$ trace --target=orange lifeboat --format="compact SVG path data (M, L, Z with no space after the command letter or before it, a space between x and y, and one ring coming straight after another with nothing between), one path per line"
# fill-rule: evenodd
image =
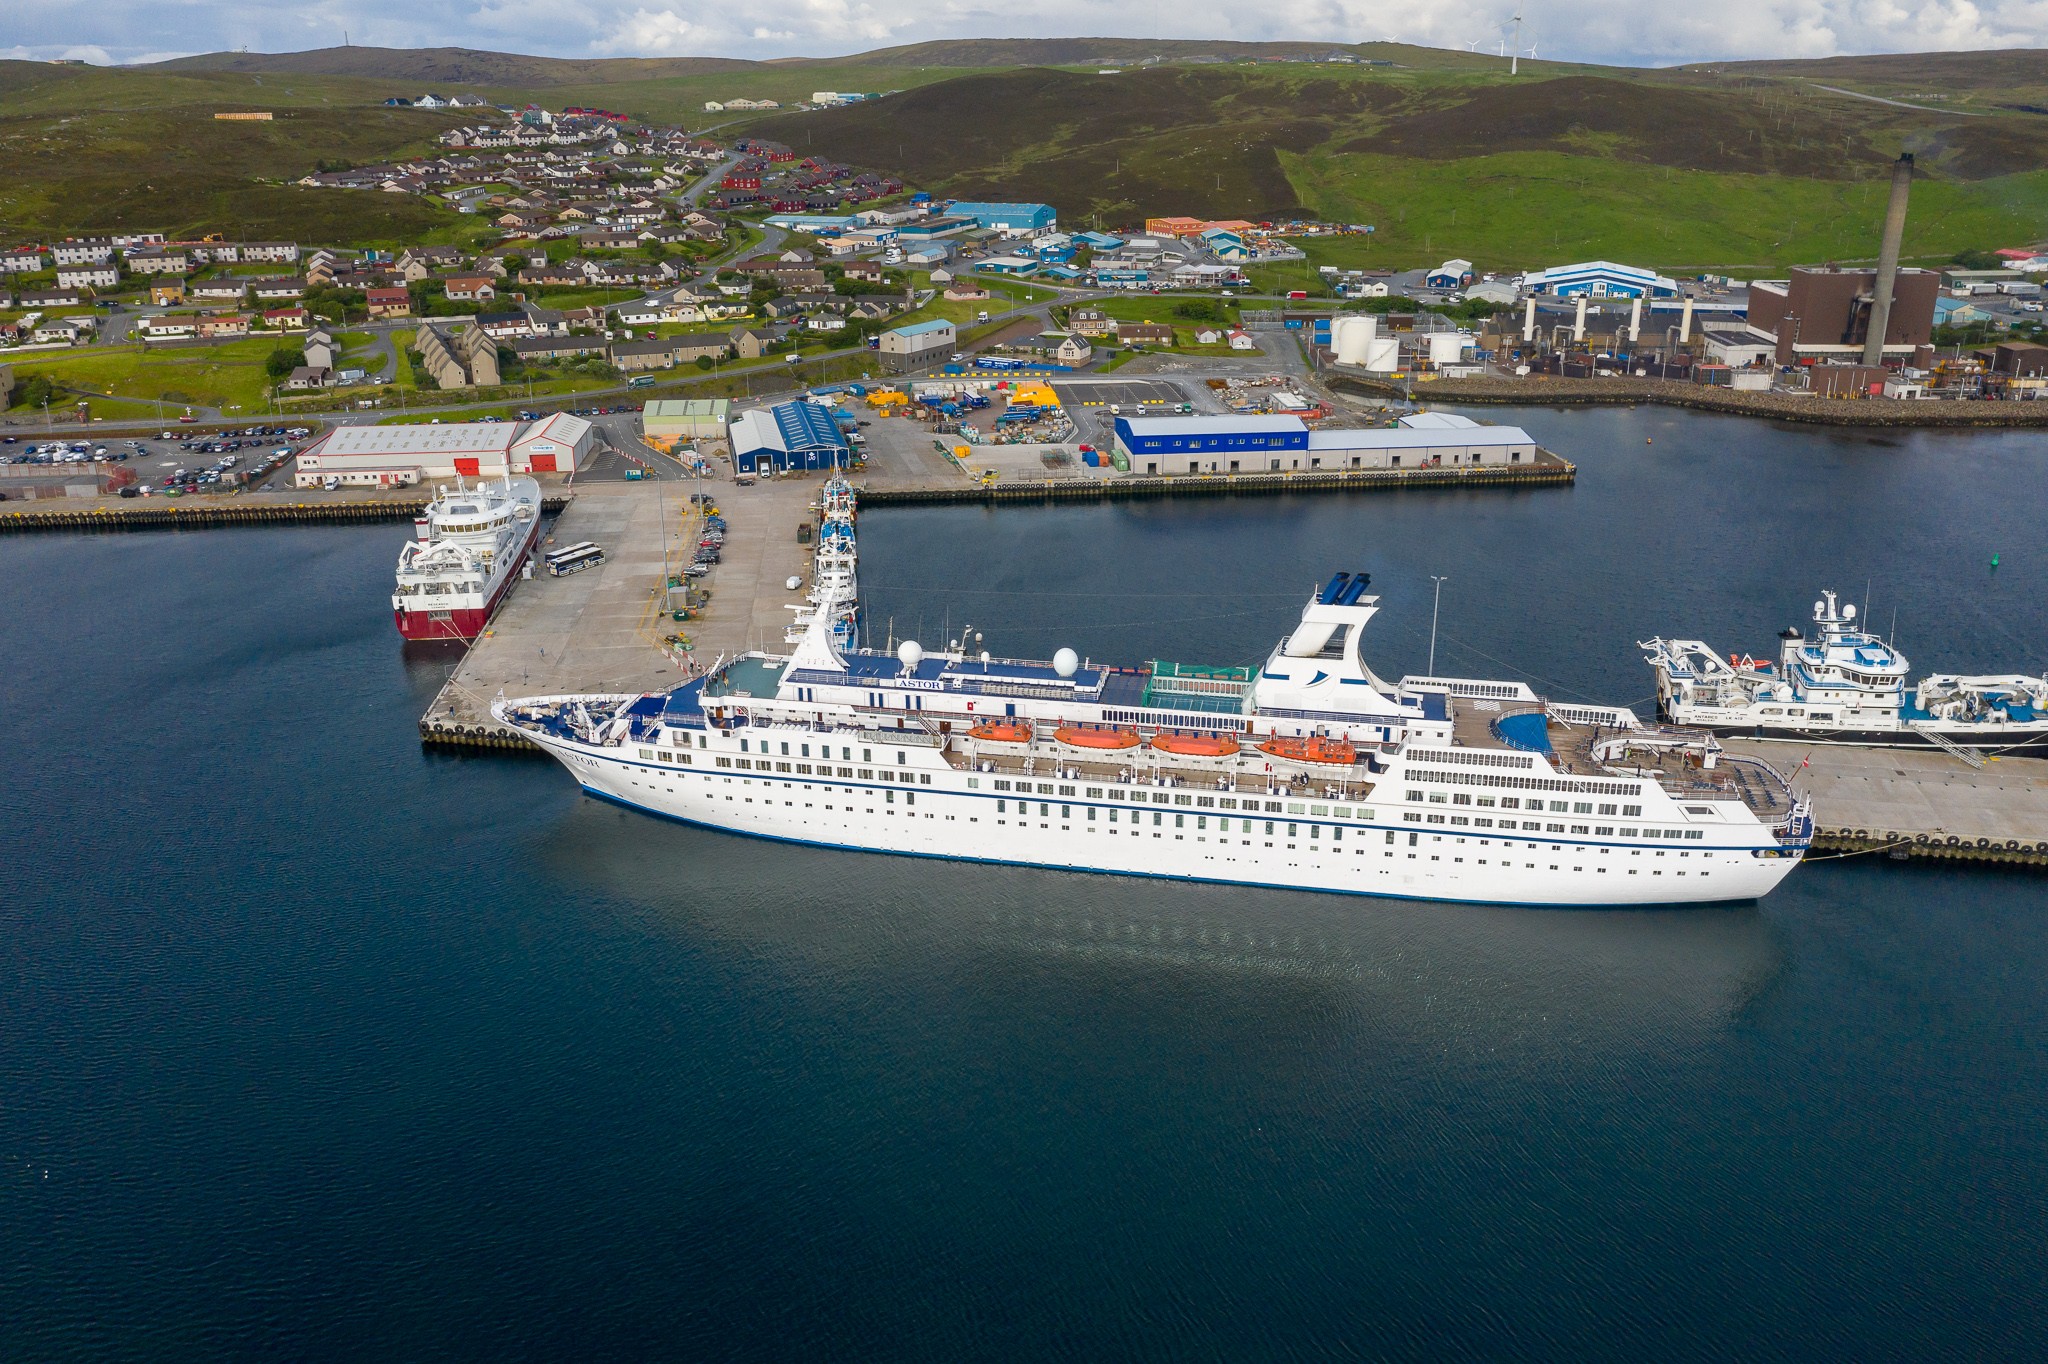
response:
M1074 747L1097 750L1121 750L1137 747L1141 740L1135 731L1108 727L1081 725L1067 725L1056 729L1054 736L1058 742Z
M1206 757L1229 757L1239 752L1240 746L1234 738L1224 734L1163 731L1154 735L1149 742L1151 747L1159 751L1187 756Z
M1034 736L1033 726L1028 722L1012 720L988 720L976 724L969 731L970 737L978 740L1008 743L1030 743Z
M1357 752L1355 746L1349 742L1312 736L1305 738L1277 736L1259 744L1259 750L1273 757L1302 762L1337 765L1352 765L1356 760Z

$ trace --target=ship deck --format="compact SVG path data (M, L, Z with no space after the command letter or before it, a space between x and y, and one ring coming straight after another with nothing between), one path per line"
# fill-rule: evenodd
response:
M1105 785L1160 786L1236 794L1360 801L1368 799L1376 785L1359 767L1331 768L1331 772L1234 772L1218 767L1159 761L1156 750L1130 749L1130 761L1110 762L1036 744L1031 752L992 752L986 744L972 757L949 746L942 751L947 763L959 772L977 771L1010 778L1097 782Z
M1761 819L1772 824L1790 815L1794 802L1786 776L1760 758L1723 753L1715 769L1707 770L1682 752L1648 747L1631 749L1628 763L1600 762L1594 755L1595 746L1622 731L1572 723L1552 715L1545 730L1553 766L1562 774L1590 777L1632 777L1654 780L1675 799L1718 800L1739 799ZM1504 740L1495 726L1510 711L1480 709L1487 703L1460 699L1453 707L1453 745L1508 752L1530 752L1528 748ZM1650 732L1673 738L1689 731L1665 727Z

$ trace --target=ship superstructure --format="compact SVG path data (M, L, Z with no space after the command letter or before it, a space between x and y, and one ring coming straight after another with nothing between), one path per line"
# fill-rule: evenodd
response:
M401 549L392 601L396 625L404 638L416 640L468 640L477 637L534 551L540 531L541 491L532 478L514 477L452 491L442 488L415 523L415 537Z
M1656 676L1660 712L1675 723L1768 740L1892 747L1930 744L2001 752L2048 746L2048 676L1933 674L1909 686L1910 663L1890 642L1857 625L1857 608L1827 590L1813 605L1811 635L1795 627L1782 632L1776 661L1722 654L1699 640L1657 638L1640 644Z
M1616 905L1742 900L1767 893L1800 861L1812 837L1811 809L1770 765L1727 757L1709 735L1641 726L1627 709L1546 703L1522 683L1428 676L1388 684L1363 662L1360 637L1379 606L1363 575L1339 574L1305 605L1299 624L1258 670L1156 663L1144 668L1102 666L1063 649L1049 662L927 652L912 641L893 654L840 650L821 616L789 656L748 653L669 693L501 698L492 712L558 758L588 793L642 810L735 833L855 849L1097 872L1414 898L1552 905Z

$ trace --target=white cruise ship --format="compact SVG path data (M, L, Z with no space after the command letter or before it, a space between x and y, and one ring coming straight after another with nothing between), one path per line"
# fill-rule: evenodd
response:
M1813 606L1813 637L1794 627L1780 633L1780 657L1774 662L1741 655L1725 657L1701 640L1659 638L1640 643L1656 676L1659 711L1673 723L1766 740L1887 747L1928 745L2002 752L2048 748L2048 677L2017 675L1932 674L1908 688L1909 661L1884 638L1856 626L1857 609L1826 590Z
M1768 893L1804 856L1813 828L1809 806L1771 766L1724 755L1709 735L1641 726L1627 709L1546 704L1522 683L1428 677L1385 683L1361 659L1362 632L1379 607L1363 575L1339 574L1307 603L1297 626L1258 670L1155 663L1144 669L1095 665L1064 649L1048 663L929 653L909 642L894 654L840 651L822 614L789 657L750 653L666 694L501 697L492 712L558 758L589 794L658 815L752 836L862 850L1117 874L1409 898L1539 905L1637 905L1747 900Z

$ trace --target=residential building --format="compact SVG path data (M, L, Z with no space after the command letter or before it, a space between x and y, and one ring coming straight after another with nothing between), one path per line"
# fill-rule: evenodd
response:
M905 368L928 363L939 354L952 351L957 343L957 333L953 323L945 320L933 320L899 327L881 333L878 339L880 353L896 366Z
M1105 312L1098 308L1086 307L1076 307L1070 313L1069 324L1072 331L1081 336L1093 338L1109 335L1114 331L1115 325Z
M46 268L46 252L40 246L26 246L0 251L0 274L33 273Z
M497 385L501 380L495 341L473 323L466 326L452 340L429 324L423 323L415 333L414 348L420 352L423 367L442 389Z
M412 316L412 306L410 292L403 288L370 288L365 290L367 312L373 318L403 318Z
M1154 345L1171 346L1175 340L1171 325L1146 321L1142 322L1118 321L1113 329L1118 343L1129 345Z
M115 247L111 238L69 238L51 245L50 253L56 266L68 266L111 263L114 259Z
M85 289L104 289L117 287L120 279L120 271L113 264L59 267L56 272L56 282L60 288Z

